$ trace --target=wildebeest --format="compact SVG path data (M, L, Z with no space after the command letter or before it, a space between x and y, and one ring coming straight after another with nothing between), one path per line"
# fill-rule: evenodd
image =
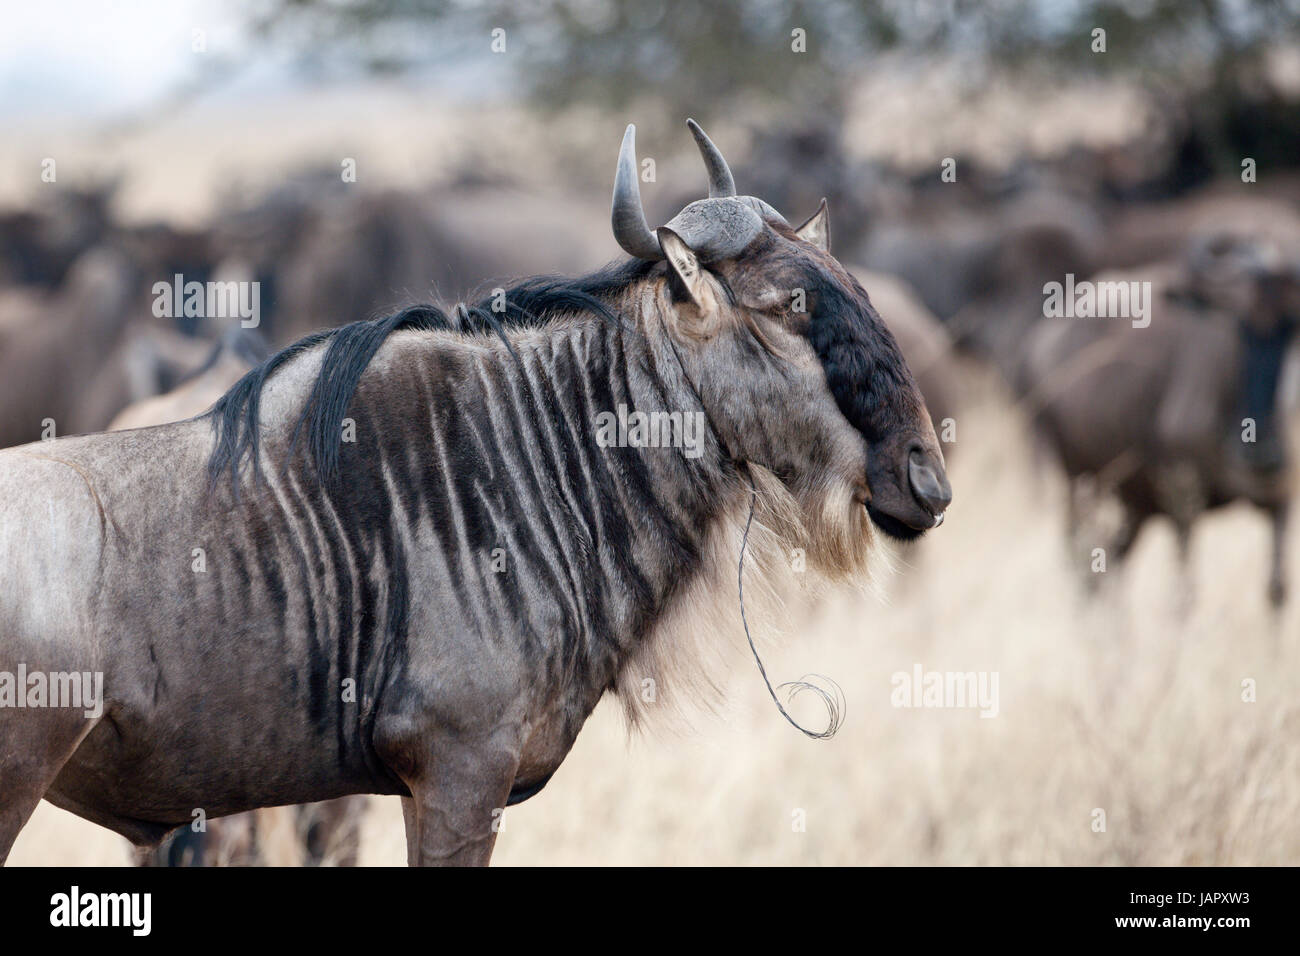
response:
M65 187L43 194L35 208L0 212L0 285L14 284L52 289L61 285L74 262L83 254L101 243L110 231L112 224L110 210L115 185L109 183L83 189Z
M717 148L690 123L709 172L710 193L652 232L641 209L632 126L627 128L617 166L612 215L615 238L634 257L581 279L527 279L474 306L420 307L314 334L256 367L201 420L61 440L0 451L0 670L102 674L102 708L0 707L0 858L41 797L147 846L203 810L208 817L364 792L402 796L411 864L488 862L503 808L538 793L558 767L601 696L615 691L633 713L686 695L693 673L677 642L696 632L717 640L734 592L741 536L748 526L749 568L788 573L788 548L804 548L807 570L835 580L861 575L881 533L909 540L940 524L952 496L927 410L897 345L858 284L831 255L825 205L797 230L761 199L739 195ZM636 414L665 427L613 427L610 418ZM642 680L658 685L651 705Z
M107 425L110 431L146 427L179 421L204 413L249 370L267 357L266 344L258 333L235 324L215 343L152 329L128 342L126 346L135 350L139 356L121 364L142 366L141 373L148 378L151 385L166 385L154 389L120 410Z
M356 866L359 855L361 826L369 799L363 795L352 795L305 805L263 808L207 821L200 831L189 825L173 831L157 846L135 847L133 855L137 865L178 867L245 866Z
M105 356L112 352L119 340L136 290L133 270L127 257L116 251L100 247L80 256L59 291L29 298L10 313L0 330L0 446L32 441L50 431L50 422L59 435L66 432L84 393L85 382L104 365Z
M82 253L68 269L65 280L55 289L18 286L0 297L0 447L47 437L52 430L59 434L101 430L125 404L171 386L165 381L149 383L147 352L131 347L127 333L144 331L144 339L176 328L151 317L151 282L180 272L200 280L206 278L207 235L156 225L114 229L102 243Z
M876 228L860 254L864 266L901 277L914 287L926 306L943 321L953 339L964 347L999 364L1016 353L1016 347L1028 329L1043 282L1069 272L1084 276L1093 271L1102 235L1100 220L1087 203L1060 191L1035 189L993 206L954 210L948 201L919 205L902 220Z
M1105 548L1111 562L1122 561L1147 519L1163 514L1174 521L1181 553L1186 558L1193 522L1202 511L1245 498L1268 513L1273 527L1273 554L1267 594L1276 606L1286 597L1284 556L1291 478L1284 417L1278 408L1278 388L1285 356L1300 312L1300 285L1293 260L1264 258L1257 244L1216 236L1197 243L1185 261L1097 275L1094 282L1152 282L1150 327L1136 328L1125 318L1054 318L1041 320L1026 341L1018 383L1037 435L1056 453L1070 480L1068 531L1076 538L1080 522L1078 495L1084 476L1095 480L1102 494L1115 493L1124 509L1123 523L1113 540L1091 542Z
M1101 263L1107 269L1131 269L1146 263L1171 260L1183 254L1189 237L1215 235L1255 242L1274 242L1288 245L1300 240L1300 217L1295 200L1290 198L1274 183L1258 188L1270 190L1260 193L1237 182L1203 188L1181 198L1157 203L1127 204L1117 208L1108 225Z
M315 330L393 311L425 300L434 289L446 296L463 296L488 277L567 271L589 261L602 217L590 204L528 194L517 188L360 192L341 186L335 173L332 184L314 179L276 190L255 205L223 217L214 228L224 255L223 269L240 278L260 283L261 331L272 341L286 345Z

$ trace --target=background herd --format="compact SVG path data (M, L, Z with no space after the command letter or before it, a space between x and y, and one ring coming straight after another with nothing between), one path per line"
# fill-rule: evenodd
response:
M692 735L625 739L618 715L602 706L544 796L510 811L500 862L1122 862L1293 862L1300 851L1300 602L1285 600L1299 566L1286 526L1295 481L1292 442L1299 382L1291 334L1300 316L1300 56L1267 18L1251 30L1209 22L1216 44L1187 45L1203 22L1158 2L1143 21L1122 4L1079 4L1110 25L1111 61L1060 59L1046 74L1070 95L1044 96L1016 36L987 31L984 66L971 71L959 40L907 22L895 36L870 16L852 25L865 37L896 36L849 70L781 73L785 86L738 67L740 96L704 60L752 56L736 37L719 38L650 91L620 33L651 28L669 45L705 27L683 16L638 28L632 4L614 3L607 56L585 50L601 41L557 27L571 60L520 57L530 74L479 100L446 76L325 83L249 109L250 95L215 96L122 128L25 118L0 157L14 187L0 191L0 446L195 416L262 358L309 332L430 300L451 303L525 274L590 272L618 255L608 224L608 154L632 120L658 173L641 185L649 217L680 207L699 160L654 125L705 118L747 190L794 217L829 197L833 253L858 276L916 372L949 462L956 503L944 527L917 549L900 551L875 593L797 615L767 665L776 674L833 673L849 698L849 726L829 745L809 744L773 718L740 662L723 719L701 717ZM228 826L202 848L175 846L166 862L401 863L403 831L395 801L361 798L345 805L265 813ZM892 708L889 677L920 662L930 669L1001 673L1000 717ZM114 836L44 805L15 847L12 862L127 863L131 854ZM1044 285L1066 279L1151 282L1153 320L1045 318ZM188 281L256 281L260 320L156 317L151 288L180 274ZM1198 88L1163 61L1132 71L1131 35L1161 38L1214 64ZM344 16L311 4L266 4L269 36L303 15ZM418 2L414 12L444 32L471 27ZM946 105L932 78L947 74L973 93ZM529 35L506 8L485 4L523 48ZM723 5L738 22L767 22L737 0ZM46 151L60 160L57 182L39 178ZM990 75L1003 50L1019 84ZM790 24L773 22L773 49L785 52ZM1053 31L1041 44L1049 56L1073 42ZM563 25L568 4L539 5ZM491 78L475 60L454 70Z

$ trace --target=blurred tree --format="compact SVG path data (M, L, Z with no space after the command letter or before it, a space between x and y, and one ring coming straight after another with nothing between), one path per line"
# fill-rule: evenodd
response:
M747 102L777 100L813 108L838 109L865 52L890 42L893 32L892 3L878 8L843 0L716 0L707 4L682 0L537 0L527 3L487 0L478 4L451 0L382 0L366 3L343 0L267 0L255 17L259 33L276 40L291 39L313 67L359 64L378 73L417 70L441 62L462 64L491 55L492 30L504 29L506 61L525 92L536 103L555 108L579 104L618 109L649 93L676 115L723 114Z
M1300 162L1300 127L1296 90L1280 90L1266 67L1279 45L1299 43L1300 0L879 0L715 0L709 3L680 0L374 0L264 0L252 9L257 31L269 41L291 43L313 69L361 68L381 74L441 67L498 76L485 68L494 29L505 30L506 62L516 90L542 106L623 109L639 98L652 99L664 117L749 115L757 104L838 127L851 90L886 50L975 61L987 77L1010 70L1031 83L1068 82L1091 76L1126 79L1145 87L1173 132L1170 162L1183 167L1178 176L1194 180L1212 169L1236 169L1245 149L1263 164ZM1095 29L1105 30L1105 53L1094 51ZM804 52L797 52L797 30L803 30Z

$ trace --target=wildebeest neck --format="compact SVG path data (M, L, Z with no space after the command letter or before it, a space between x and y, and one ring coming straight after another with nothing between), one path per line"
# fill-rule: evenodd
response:
M1242 453L1252 467L1268 470L1280 468L1285 462L1285 437L1280 430L1281 420L1276 411L1284 359L1294 329L1290 322L1279 322L1267 330L1258 330L1248 323L1242 322L1240 328L1243 358L1241 365L1241 419L1254 422L1257 430L1255 441L1241 443Z
M348 580L304 582L307 587L361 595L358 605L339 609L341 631L357 608L390 608L386 617L363 617L340 647L340 672L381 675L383 655L430 639L449 625L480 634L488 657L522 646L539 672L558 679L546 683L578 694L571 717L575 735L590 706L613 681L622 662L700 565L705 539L732 477L711 429L694 434L695 451L656 440L673 432L633 435L635 414L668 415L704 424L703 411L691 390L664 373L643 335L579 315L508 335L510 348L495 339L415 330L394 333L373 358L346 412L354 432L340 441L337 480L322 480L309 456L293 454L286 478L297 494L281 500L291 522L338 528L328 539L328 567L353 570ZM293 439L288 433L268 441L265 465L271 484ZM370 690L382 698L385 681L407 682L405 676L386 675Z

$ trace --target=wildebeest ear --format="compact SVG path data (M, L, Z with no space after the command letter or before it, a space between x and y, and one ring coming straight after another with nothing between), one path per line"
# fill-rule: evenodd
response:
M660 246L673 273L697 308L703 309L708 297L705 289L703 275L697 256L680 236L670 228L663 226L656 231Z
M809 242L826 252L830 252L830 231L827 199L823 198L817 211L804 223L795 230L799 238Z

